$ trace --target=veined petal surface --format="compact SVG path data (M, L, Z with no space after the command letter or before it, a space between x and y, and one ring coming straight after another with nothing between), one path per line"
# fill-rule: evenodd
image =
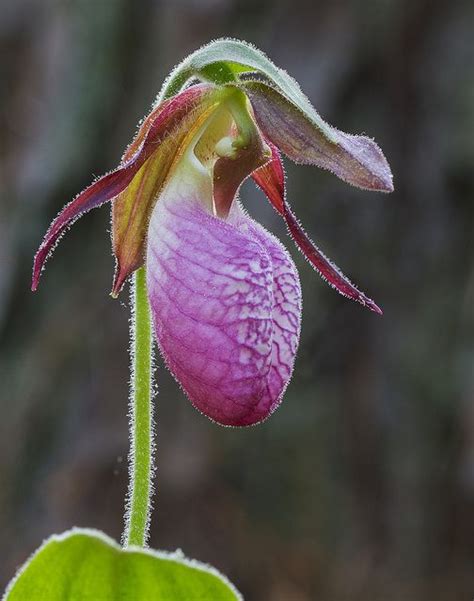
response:
M201 187L180 186L179 182L164 191L152 214L147 247L147 281L156 337L165 362L196 408L218 423L233 426L248 426L266 419L278 406L291 375L299 339L301 310L301 293L298 275L294 263L281 243L243 212L238 203L234 203L226 221L210 214L199 195L208 193Z

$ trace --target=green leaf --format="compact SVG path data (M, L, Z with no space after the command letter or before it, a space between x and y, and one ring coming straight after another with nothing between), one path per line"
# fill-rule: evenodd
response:
M121 549L117 543L99 531L84 529L74 529L61 535L55 535L48 539L20 570L7 589L2 601L179 601L235 601L242 598L234 587L212 567L184 558L180 552L170 554L137 548Z

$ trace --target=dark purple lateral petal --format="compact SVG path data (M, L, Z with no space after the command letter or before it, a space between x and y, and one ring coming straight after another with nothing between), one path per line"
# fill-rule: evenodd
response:
M110 200L122 191L131 181L136 171L133 167L126 169L121 168L100 178L81 193L72 201L62 209L50 226L34 258L33 273L31 290L36 291L44 264L63 234L77 219L90 210L101 205Z
M330 171L344 181L362 189L387 192L393 191L392 174L389 166L381 150L373 140L365 136L347 134L334 128L322 120L313 109L310 114L305 114L280 92L266 83L254 81L242 82L242 87L250 99L258 122L263 132L284 154L297 163L313 164Z
M203 84L191 87L156 108L146 120L137 135L128 150L120 166L113 171L101 177L80 193L68 204L61 211L51 224L35 256L33 268L32 285L33 292L37 289L42 270L47 259L63 234L75 221L85 213L113 199L128 186L140 168L177 124L192 110L213 90L213 86Z
M356 288L334 263L315 245L307 235L286 201L284 171L279 152L273 143L269 143L272 153L271 160L252 174L252 178L265 194L278 213L284 218L291 236L301 252L326 282L344 296L358 302L378 314L382 314L382 310L378 307L376 303Z
M372 311L382 315L383 313L376 303L355 287L336 265L329 259L324 254L311 240L304 231L298 220L289 207L286 205L284 217L290 232L299 249L318 272L326 281L342 295L358 302Z

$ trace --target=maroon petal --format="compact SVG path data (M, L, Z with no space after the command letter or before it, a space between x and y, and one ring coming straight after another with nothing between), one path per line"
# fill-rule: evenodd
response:
M254 172L252 176L257 185L261 188L278 213L284 218L291 236L302 253L322 277L326 281L341 294L360 303L378 314L382 314L382 310L378 307L376 303L356 288L334 263L327 258L323 253L309 238L286 202L285 189L284 171L279 152L275 145L267 141L272 151L272 158L268 163Z
M346 182L363 189L388 192L393 191L392 174L389 166L381 150L372 139L364 136L346 134L327 124L310 105L306 114L279 91L262 82L248 81L241 85L250 98L257 120L264 134L285 154L295 162L316 165L332 172Z
M90 210L103 204L113 199L128 186L140 168L177 124L192 110L193 110L214 87L204 84L190 87L178 95L156 107L145 121L137 136L126 152L120 166L115 170L101 177L78 195L75 199L65 206L51 224L35 256L33 268L32 291L37 289L41 273L46 261L62 235L77 219Z

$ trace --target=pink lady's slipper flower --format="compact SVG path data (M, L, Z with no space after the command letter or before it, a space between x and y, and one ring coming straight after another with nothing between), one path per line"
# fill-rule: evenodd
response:
M193 54L177 68L166 86L173 93L158 103L144 121L117 169L95 181L60 212L52 223L35 257L32 288L36 289L46 259L65 230L84 212L112 200L112 243L117 266L111 295L117 296L127 278L142 265L146 266L148 292L156 339L165 362L196 408L220 424L239 426L252 425L267 418L279 404L291 376L300 335L301 289L295 264L281 242L248 215L239 202L238 191L242 182L250 175L285 221L297 246L326 281L344 295L381 314L377 305L357 289L306 235L286 202L283 170L280 151L296 162L313 164L329 170L348 183L370 190L392 191L391 171L379 147L370 138L345 134L323 122L294 81L258 51L242 43L221 39Z

